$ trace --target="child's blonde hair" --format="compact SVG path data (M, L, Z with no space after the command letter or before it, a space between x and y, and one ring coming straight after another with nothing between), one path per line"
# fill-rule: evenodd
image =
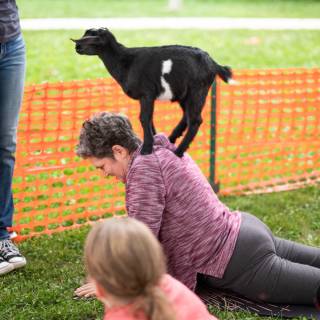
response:
M131 218L111 218L95 225L88 235L85 246L85 262L87 270L89 276L102 286L106 291L116 297L133 301L133 312L144 312L148 320L171 320L175 319L173 309L163 292L159 287L159 283L166 270L164 254L161 246L150 230L143 223Z

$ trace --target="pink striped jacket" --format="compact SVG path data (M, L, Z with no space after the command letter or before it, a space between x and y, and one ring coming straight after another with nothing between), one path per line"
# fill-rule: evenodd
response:
M207 180L193 160L186 154L181 159L172 152L176 147L170 143L166 136L162 134L155 135L153 154L147 155L140 155L140 148L133 154L126 178L126 204L128 215L142 221L150 228L160 241L166 254L169 274L179 280L191 289L195 290L197 273L210 275L221 279L233 252L239 231L241 219L241 212L232 212L218 199Z

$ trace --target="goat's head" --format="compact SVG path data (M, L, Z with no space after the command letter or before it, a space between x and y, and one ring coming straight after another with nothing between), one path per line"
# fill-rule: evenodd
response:
M113 35L108 29L104 28L98 29L90 29L86 30L82 38L76 40L71 38L71 40L76 43L75 49L78 54L91 55L98 55L102 52L106 45L112 42L116 41Z

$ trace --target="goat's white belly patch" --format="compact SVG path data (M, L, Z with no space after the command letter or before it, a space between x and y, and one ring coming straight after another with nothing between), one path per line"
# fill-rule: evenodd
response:
M161 76L161 84L164 90L157 98L159 100L164 100L164 101L168 100L172 100L173 96L170 86L166 80L165 80L163 76Z
M161 85L164 91L157 97L157 100L164 100L162 101L172 100L173 96L173 94L170 86L168 82L164 79L163 75L171 72L172 66L172 60L170 59L163 61L162 66L162 76L160 77L161 83Z

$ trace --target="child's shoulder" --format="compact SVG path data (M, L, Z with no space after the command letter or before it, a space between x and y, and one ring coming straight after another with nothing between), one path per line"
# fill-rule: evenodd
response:
M146 318L142 313L134 314L133 312L132 305L125 305L127 306L120 307L116 307L112 308L105 312L105 315L103 320L146 320Z

